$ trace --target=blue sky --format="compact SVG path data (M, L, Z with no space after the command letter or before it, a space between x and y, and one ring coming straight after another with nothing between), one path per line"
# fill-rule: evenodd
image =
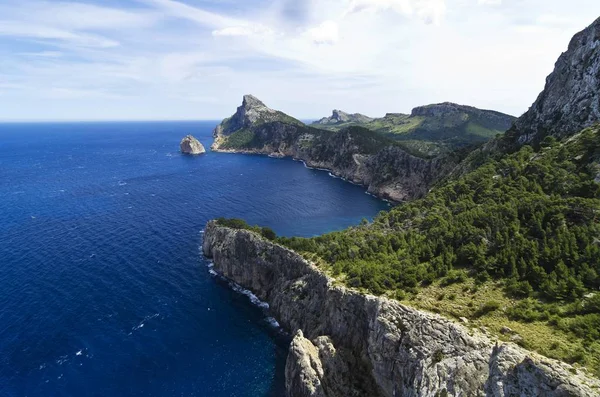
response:
M435 102L450 101L521 115L537 96L560 53L565 50L572 35L600 17L600 0L371 0L137 0L55 1L1 0L0 5L0 120L125 120L154 119L220 119L233 113L243 94L252 93L269 105L301 118L316 118L329 114L333 107L378 117L388 112L409 112L412 107Z

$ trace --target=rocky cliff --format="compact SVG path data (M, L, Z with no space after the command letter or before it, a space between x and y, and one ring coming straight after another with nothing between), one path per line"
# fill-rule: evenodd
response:
M465 160L454 169L450 176L452 178L462 175L476 168L492 157L498 158L505 154L519 150L524 145L537 145L548 136L553 136L559 139L567 138L600 121L600 17L588 27L574 36L565 52L557 60L554 71L547 77L545 87L527 112L517 119L512 127L501 137L491 140L481 147L471 152Z
M584 30L576 34L572 39L566 52L561 55L556 63L554 71L547 77L545 88L527 112L516 121L514 127L507 136L513 144L519 145L540 142L548 134L559 138L576 133L600 120L600 18Z
M243 104L232 117L224 120L214 131L215 141L211 150L264 154L279 157L287 156L302 160L310 167L330 170L334 174L355 183L365 185L369 192L394 201L403 201L423 196L436 181L446 175L457 163L458 159L449 155L428 159L412 155L397 143L368 129L360 127L349 127L333 132L307 126L288 116L268 108L258 100L251 102L245 95Z
M341 286L295 252L266 240L251 231L230 229L211 222L206 227L203 245L205 255L213 258L215 270L253 292L270 305L270 310L284 328L294 335L286 365L286 386L288 397L317 396L594 396L600 394L600 383L570 366L527 351L511 343L498 344L484 335L436 315L416 310L389 299L362 294Z
M206 151L204 147L196 138L191 135L186 135L188 136L184 137L180 143L180 150L183 154L187 154L196 155L205 153Z

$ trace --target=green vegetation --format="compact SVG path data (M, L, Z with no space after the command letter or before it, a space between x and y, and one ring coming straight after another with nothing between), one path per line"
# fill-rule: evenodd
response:
M378 216L371 225L358 227L313 238L279 238L279 242L305 255L350 286L378 294L388 294L399 298L416 294L434 284L449 286L469 282L476 286L499 281L501 292L485 302L476 302L477 308L468 312L471 319L495 316L498 311L507 320L523 323L540 322L564 335L579 339L579 359L561 358L589 364L600 374L600 362L590 357L600 352L600 313L598 305L600 282L600 185L594 181L596 171L591 164L600 161L600 128L587 130L562 144L548 138L537 151L528 146L499 160L491 160L470 174L435 189L425 198L393 209ZM437 293L437 299L445 300L452 295L459 300L459 293ZM517 303L502 311L502 296Z
M470 326L485 327L504 340L511 340L551 357L586 366L600 376L600 219L600 184L595 182L600 174L600 126L585 130L562 143L547 137L537 149L526 146L501 158L491 157L473 172L433 189L427 197L383 212L370 224L364 222L357 227L312 238L268 237L297 251L348 286L376 294L385 294L415 307L433 311L455 318L467 318ZM378 150L379 139L355 128L349 134L374 150ZM248 228L264 235L263 229L235 223L233 227ZM509 328L512 332L506 335L502 328Z
M362 123L350 122L321 125L315 125L320 128L336 131L351 126L361 126L375 131L388 138L398 141L404 149L413 154L422 157L432 157L455 150L484 142L504 132L510 127L511 117L494 112L484 111L467 107L454 105L460 111L448 112L443 115L431 116L411 115L396 113L388 113L386 116ZM494 117L486 118L485 112L494 113Z
M275 232L271 229L267 227L253 226L249 225L248 223L241 219L235 219L218 218L216 220L217 224L234 229L239 229L248 230L257 233L266 238L270 240L275 240L277 237Z
M227 138L226 142L221 146L225 149L237 149L251 147L255 136L253 132L247 129L243 129L235 132L229 136Z

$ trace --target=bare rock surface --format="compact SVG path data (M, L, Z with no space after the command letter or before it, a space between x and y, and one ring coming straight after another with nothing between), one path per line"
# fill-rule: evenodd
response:
M577 133L600 120L600 17L588 27L574 36L571 41L566 52L561 55L555 65L554 71L547 77L545 87L528 111L516 121L513 130L510 135L518 144L525 144L539 142L546 136L551 135L559 138Z
M181 152L185 154L196 155L205 153L206 151L204 147L196 138L191 135L187 135L187 136L183 138L180 144L180 148Z

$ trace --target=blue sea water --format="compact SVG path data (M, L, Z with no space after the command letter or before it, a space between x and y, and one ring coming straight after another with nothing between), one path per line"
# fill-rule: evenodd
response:
M179 139L192 132L208 147L211 142L211 131L216 122L142 122L138 123L78 123L0 124L0 396L128 396L265 396L282 394L284 365L288 338L268 322L262 310L210 273L200 250L202 230L209 219L220 216L244 218L251 223L269 226L282 235L309 236L349 226L386 208L386 204L364 193L364 189L328 176L326 172L307 169L300 162L257 156L211 153L196 158L178 154Z

